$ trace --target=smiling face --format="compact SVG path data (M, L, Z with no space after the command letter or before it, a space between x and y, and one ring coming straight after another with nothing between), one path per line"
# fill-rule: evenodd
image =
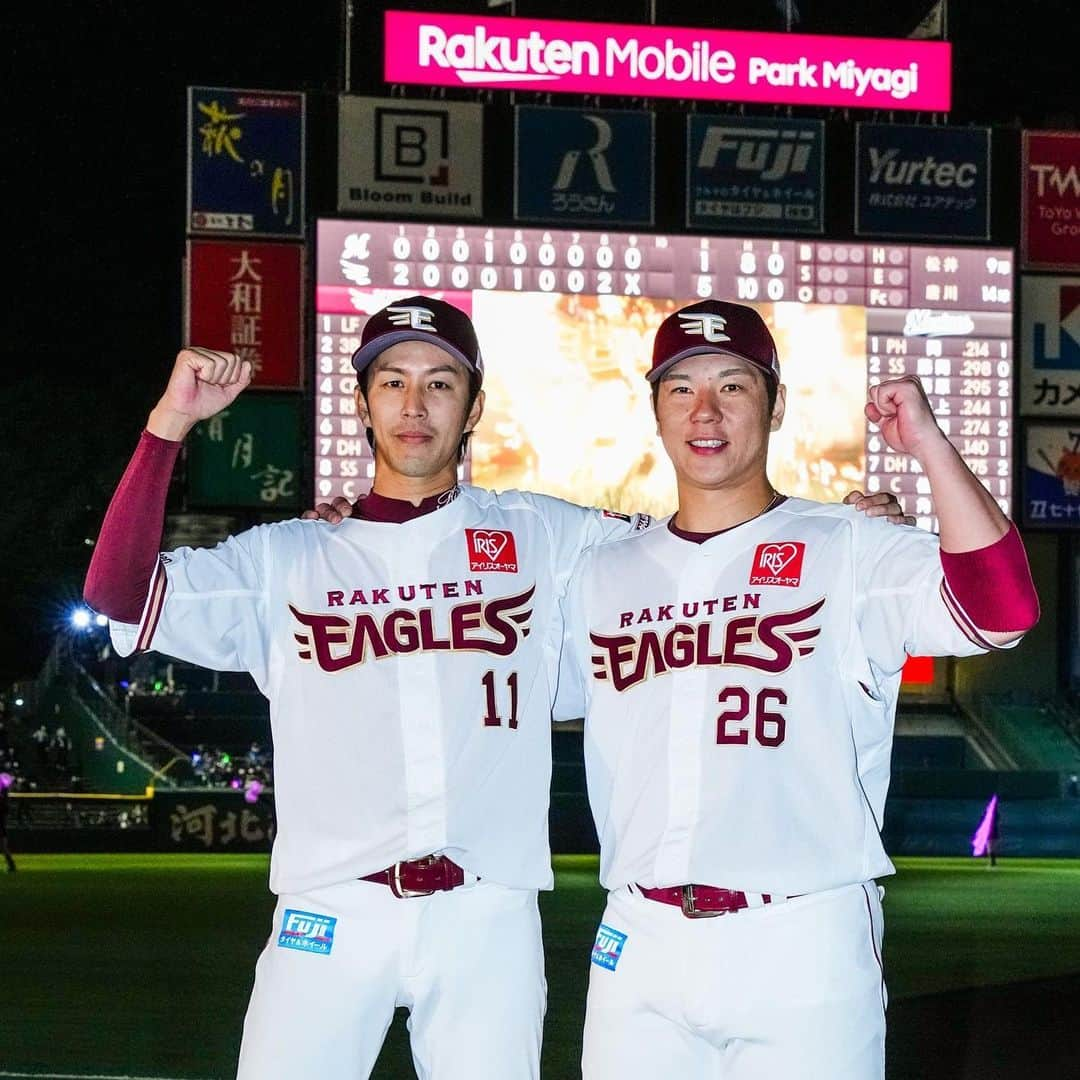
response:
M377 487L383 491L387 482L402 481L425 492L444 490L456 484L458 451L464 431L471 431L481 416L484 394L480 392L470 408L470 376L464 365L442 349L425 341L404 341L389 347L373 360L367 373L366 396L358 389L356 393L357 411L362 423L374 432Z
M780 385L771 412L765 373L747 361L725 354L709 353L691 356L676 363L661 376L657 385L656 415L659 434L676 471L681 495L690 489L735 491L768 486L765 472L769 434L779 428L784 415L785 389Z

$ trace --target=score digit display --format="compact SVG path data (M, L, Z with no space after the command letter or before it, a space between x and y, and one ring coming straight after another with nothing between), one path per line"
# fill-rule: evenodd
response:
M498 489L521 487L612 509L667 514L675 508L674 476L655 434L645 373L653 331L670 312L707 295L751 304L759 310L777 337L782 380L788 387L788 414L770 449L770 478L786 494L836 501L851 487L892 491L923 528L938 527L927 481L908 457L891 453L862 411L868 384L906 374L920 377L941 427L1004 510L1011 513L1013 465L1013 254L1009 249L533 229L323 219L317 226L315 374L315 496L320 502L340 494L354 500L369 488L374 461L355 415L351 359L367 316L395 299L418 293L442 297L471 313L485 355L487 404L462 477Z

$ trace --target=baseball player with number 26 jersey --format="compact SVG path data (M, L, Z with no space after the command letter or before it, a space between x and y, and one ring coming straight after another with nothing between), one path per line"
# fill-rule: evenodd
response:
M1038 606L1019 535L940 432L918 381L903 378L871 387L867 415L894 450L915 456L932 484L941 533L889 528L843 507L781 496L765 475L768 437L783 419L784 396L774 342L761 317L742 305L705 301L671 315L657 332L650 374L658 429L679 480L679 510L663 526L585 553L567 594L565 672L556 711L585 718L588 792L601 844L601 879L610 896L592 955L583 1060L585 1080L661 1075L718 1080L870 1080L884 1076L885 987L881 965L882 916L878 878L894 872L880 839L901 670L907 654L965 655L1010 645L1037 620Z

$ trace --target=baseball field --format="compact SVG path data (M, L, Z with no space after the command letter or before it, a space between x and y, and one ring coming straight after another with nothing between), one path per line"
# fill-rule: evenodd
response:
M273 902L266 888L267 860L265 856L30 855L21 857L17 874L0 874L0 1077L170 1079L232 1077L254 962L266 938ZM901 859L896 877L887 880L885 961L890 993L888 1076L894 1080L1053 1080L1077 1075L1080 1058L1080 861L1002 860L993 870L977 860ZM591 943L603 904L593 856L556 858L557 890L543 895L549 996L543 1076L556 1080L579 1076L580 1030ZM403 1018L397 1018L376 1070L378 1080L414 1077ZM319 1031L297 1030L297 1039L319 1039Z

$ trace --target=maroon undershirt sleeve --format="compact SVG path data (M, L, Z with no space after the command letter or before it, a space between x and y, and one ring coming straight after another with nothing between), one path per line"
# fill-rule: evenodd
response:
M91 608L118 622L139 623L158 562L169 482L182 443L163 439L144 431L108 507L89 567L84 587L84 599Z
M946 585L957 602L978 629L985 631L998 632L1027 631L1038 622L1040 611L1038 596L1032 579L1025 548L1014 523L1010 523L1009 531L998 541L981 549L962 553L939 552Z

